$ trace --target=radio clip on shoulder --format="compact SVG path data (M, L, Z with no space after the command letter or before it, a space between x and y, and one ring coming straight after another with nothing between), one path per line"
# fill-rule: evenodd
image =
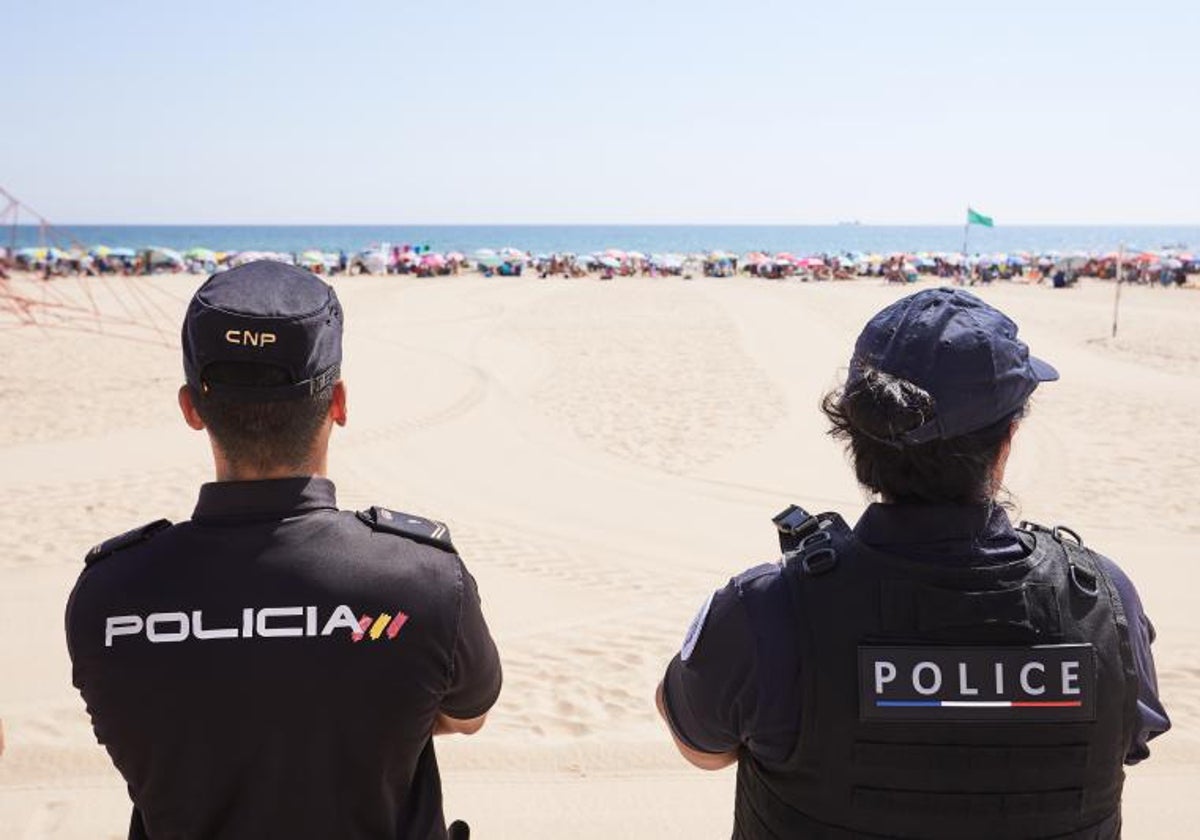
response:
M818 531L820 527L820 520L799 506L792 504L772 518L778 533L780 546L783 553L787 554L797 549L806 537Z

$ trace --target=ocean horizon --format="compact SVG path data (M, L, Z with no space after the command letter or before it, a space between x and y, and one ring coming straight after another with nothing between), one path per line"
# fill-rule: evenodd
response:
M962 252L964 245L963 225L875 225L845 223L833 225L252 225L62 225L43 230L36 225L16 225L0 231L0 245L20 248L48 244L141 248L156 246L183 250L200 246L222 251L272 251L295 253L310 249L354 252L370 247L403 245L426 246L434 251L470 253L479 248L514 247L534 254L560 252L589 253L611 248L646 252L705 252L718 249L738 253L756 251L807 254L827 253ZM967 233L967 249L970 253L1073 251L1147 250L1200 248L1200 225L1002 225L991 228L972 225Z

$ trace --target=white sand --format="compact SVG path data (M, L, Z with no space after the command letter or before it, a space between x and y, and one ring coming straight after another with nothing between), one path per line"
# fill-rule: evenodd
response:
M835 284L731 280L621 279L611 282L466 277L437 279L353 278L336 281L348 314L346 377L351 399L350 426L335 436L331 464L343 508L381 504L444 519L477 579L506 666L506 688L483 733L439 741L449 816L469 819L480 838L728 837L733 771L705 774L682 763L653 711L652 692L697 606L733 573L777 554L769 517L791 501L856 517L864 504L838 447L824 436L816 401L836 377L865 318L906 291L871 281ZM14 329L0 316L0 706L9 748L0 762L0 836L16 838L124 837L129 808L122 782L95 741L70 679L61 626L62 606L90 544L156 517L186 518L210 467L204 437L185 428L173 406L181 367L175 347L75 332ZM1131 572L1158 627L1159 681L1176 725L1127 783L1127 837L1188 836L1200 772L1200 623L1194 620L1200 489L1200 293L1126 287L1120 338L1110 341L1112 286L1094 283L1076 290L1000 285L980 293L1013 315L1036 352L1059 366L1064 380L1044 388L1016 441L1008 482L1025 517L1072 526ZM151 298L169 341L198 277L155 278ZM153 331L122 328L127 337L159 340Z

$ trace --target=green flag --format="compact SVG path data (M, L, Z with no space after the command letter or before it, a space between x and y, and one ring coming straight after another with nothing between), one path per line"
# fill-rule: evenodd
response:
M993 218L979 213L968 207L967 212L967 224L974 224L989 227L994 227Z

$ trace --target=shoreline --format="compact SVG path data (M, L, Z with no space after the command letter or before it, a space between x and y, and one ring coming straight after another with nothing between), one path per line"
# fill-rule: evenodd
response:
M130 248L165 247L183 251L198 247L227 251L263 250L298 254L309 249L350 252L387 245L429 245L434 251L469 253L477 249L513 247L532 254L602 252L611 249L699 254L718 249L742 254L753 251L806 253L961 253L964 249L964 225L881 225L855 224L795 225L720 224L630 225L589 224L505 225L259 225L95 225L55 225L45 229L23 225L10 227L0 243L15 248L47 246L90 248L99 245ZM1117 249L1123 244L1132 249L1200 248L1200 224L1006 225L992 228L972 227L967 235L967 252L1103 252Z

